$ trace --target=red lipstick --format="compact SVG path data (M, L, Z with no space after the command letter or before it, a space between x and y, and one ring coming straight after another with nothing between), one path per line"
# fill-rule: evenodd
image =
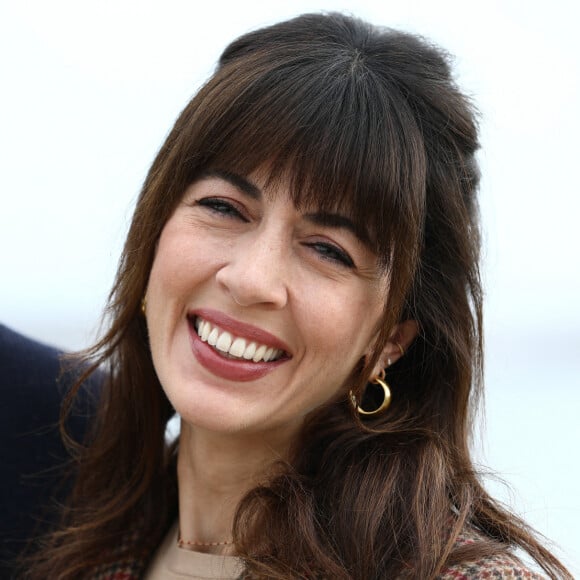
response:
M289 360L289 347L273 335L252 325L238 321L218 311L207 309L200 309L188 314L190 339L192 351L198 362L214 375L232 381L245 382L258 379L270 372ZM211 346L200 339L194 325L195 318L198 316L216 326L236 336L279 349L284 351L284 355L276 361L255 363L244 359L237 359L227 358L218 352Z

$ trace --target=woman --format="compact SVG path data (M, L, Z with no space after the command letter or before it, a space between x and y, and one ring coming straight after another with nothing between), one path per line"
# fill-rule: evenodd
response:
M91 440L79 452L79 475L59 530L51 536L29 575L41 578L237 577L256 578L533 578L511 551L524 548L552 579L570 575L520 521L493 501L481 487L468 454L469 421L480 391L482 355L477 200L477 134L472 107L453 82L445 54L421 39L334 14L304 16L245 35L227 47L213 76L185 108L153 163L138 201L110 301L108 333L84 358L92 363L76 387L99 367L108 374ZM179 440L169 446L164 439L167 422L176 411L182 419Z

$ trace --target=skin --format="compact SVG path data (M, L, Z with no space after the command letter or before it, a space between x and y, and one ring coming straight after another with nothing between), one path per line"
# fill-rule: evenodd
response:
M231 537L231 523L238 500L266 474L274 459L284 458L306 415L326 402L346 395L354 367L370 352L388 290L388 280L378 267L375 254L338 218L332 226L313 211L296 209L289 199L287 186L281 182L266 191L259 173L244 179L215 173L192 183L161 233L147 291L147 320L153 361L162 386L182 420L178 461L180 531L183 538L217 542ZM284 359L263 376L243 383L216 376L197 359L191 348L191 311L208 308L267 331L288 346ZM386 344L375 372L401 356L395 340L406 348L417 332L413 323L406 322L393 329L393 341Z

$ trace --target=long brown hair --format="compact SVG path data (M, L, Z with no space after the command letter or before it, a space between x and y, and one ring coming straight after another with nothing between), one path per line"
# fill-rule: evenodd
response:
M292 461L268 483L252 490L240 504L235 518L234 537L249 578L292 578L383 579L406 573L421 579L434 578L446 565L517 548L524 548L552 578L568 575L564 567L532 535L528 528L487 496L471 463L468 446L472 415L482 384L482 295L479 271L477 129L473 107L453 82L447 55L423 39L338 14L303 16L244 35L226 48L212 77L184 109L152 165L139 198L108 305L109 331L82 359L91 365L70 394L69 405L85 377L101 367L107 377L90 441L78 450L78 478L60 529L51 536L32 573L34 577L73 578L116 561L148 557L176 514L174 449L164 441L165 427L173 411L154 373L141 306L159 234L188 185L205 171L219 169L245 175L267 166L270 180L290 176L293 202L345 209L366 234L389 275L390 287L374 355L357 372L353 391L361 397L370 371L393 326L400 320L416 320L420 334L406 355L386 371L394 399L386 414L362 422L346 397L314 412L306 421ZM458 548L456 538L467 525L482 534L479 542ZM127 541L129 530L138 528L140 542Z

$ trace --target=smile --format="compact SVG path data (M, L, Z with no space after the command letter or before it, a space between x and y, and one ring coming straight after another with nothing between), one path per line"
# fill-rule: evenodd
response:
M196 360L208 371L215 376L231 381L244 382L257 380L274 371L292 359L290 348L276 336L259 327L234 319L226 314L213 309L203 308L187 313L191 348Z
M194 325L200 340L229 358L247 361L253 361L254 363L275 361L280 359L284 355L284 351L268 345L259 343L242 337L236 336L229 332L222 329L206 320L198 316L194 319Z

